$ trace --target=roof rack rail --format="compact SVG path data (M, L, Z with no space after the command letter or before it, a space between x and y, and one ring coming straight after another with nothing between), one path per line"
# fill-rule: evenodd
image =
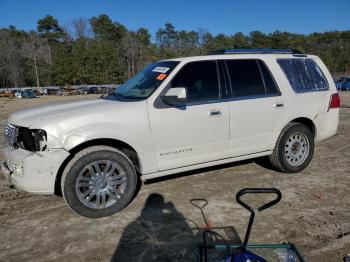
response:
M301 51L293 49L279 49L267 48L264 48L260 49L222 49L211 53L212 55L223 54L303 54Z

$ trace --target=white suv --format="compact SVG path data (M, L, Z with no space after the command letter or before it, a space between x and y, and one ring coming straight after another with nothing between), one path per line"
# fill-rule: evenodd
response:
M11 115L5 129L5 137L8 145L5 149L6 162L2 166L2 171L16 187L30 192L44 194L62 193L66 202L78 214L88 217L101 217L110 215L122 209L133 199L140 178L145 180L185 171L256 157L268 156L274 168L281 172L299 172L307 166L313 157L314 142L326 139L335 134L337 130L340 101L332 78L325 65L318 57L291 50L274 49L242 50L233 49L222 51L212 55L164 60L151 64L118 88L114 94L94 100L84 100L34 107Z

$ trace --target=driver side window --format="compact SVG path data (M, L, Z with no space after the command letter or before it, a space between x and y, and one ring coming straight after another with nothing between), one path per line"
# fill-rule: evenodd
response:
M208 102L215 101L219 99L219 89L217 72L216 63L215 61L198 61L196 62L192 62L184 65L171 82L171 87L183 87L187 88L187 99L189 103L203 102Z

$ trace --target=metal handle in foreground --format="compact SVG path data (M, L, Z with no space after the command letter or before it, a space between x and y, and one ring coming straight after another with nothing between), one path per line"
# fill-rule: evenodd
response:
M255 216L255 212L254 208L250 206L246 203L241 200L241 197L246 194L276 194L277 196L275 199L263 205L258 208L258 212L262 211L276 204L280 201L282 197L282 193L278 189L274 188L247 188L240 190L236 195L236 199L239 204L245 208L251 213L247 229L242 247L245 248L248 242L251 230L254 220Z

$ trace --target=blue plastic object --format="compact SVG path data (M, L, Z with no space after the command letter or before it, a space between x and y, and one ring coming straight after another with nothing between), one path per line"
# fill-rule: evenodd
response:
M262 262L267 262L265 259L260 256L257 255L247 250L248 251L245 251L232 258L233 257L229 257L225 259L225 262L245 262L249 261Z

